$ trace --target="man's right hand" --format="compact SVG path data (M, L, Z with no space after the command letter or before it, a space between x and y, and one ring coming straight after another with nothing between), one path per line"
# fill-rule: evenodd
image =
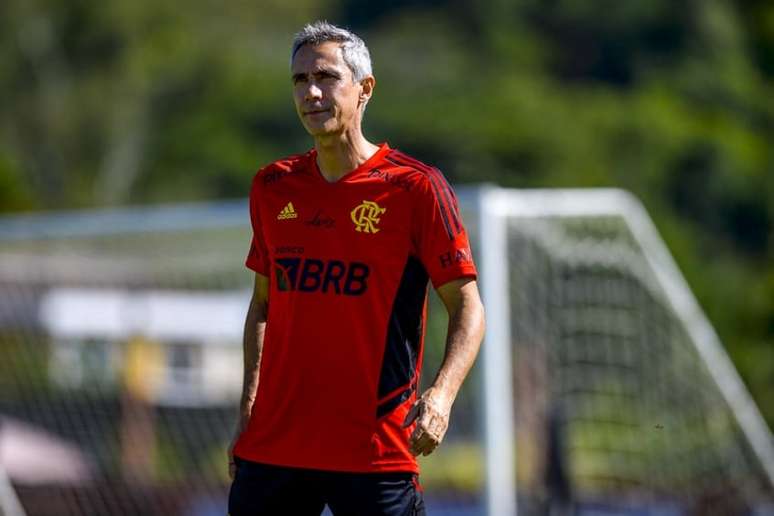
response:
M228 471L230 479L233 481L236 473L236 467L233 452L235 446L242 433L246 430L249 422L249 415L242 415L240 418L227 450L228 460Z

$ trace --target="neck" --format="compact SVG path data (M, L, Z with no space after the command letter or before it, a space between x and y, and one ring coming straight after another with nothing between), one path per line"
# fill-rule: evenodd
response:
M328 182L335 182L349 172L355 169L366 161L378 150L377 146L366 140L361 131L357 130L351 133L345 132L340 134L319 136L315 138L315 148L317 152L317 163L321 173Z

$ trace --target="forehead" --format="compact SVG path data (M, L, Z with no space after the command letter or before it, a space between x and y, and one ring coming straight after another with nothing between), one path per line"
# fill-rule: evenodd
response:
M340 43L328 41L317 45L308 44L301 47L294 56L291 68L292 73L311 72L318 69L329 68L343 69L347 68L346 64L343 59Z

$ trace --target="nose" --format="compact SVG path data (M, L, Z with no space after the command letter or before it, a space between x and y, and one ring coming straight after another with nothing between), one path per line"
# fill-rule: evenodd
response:
M305 96L305 100L308 101L314 100L321 99L322 95L322 91L314 82L310 82L306 89Z

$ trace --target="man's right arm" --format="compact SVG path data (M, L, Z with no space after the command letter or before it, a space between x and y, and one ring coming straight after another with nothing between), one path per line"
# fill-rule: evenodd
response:
M256 273L253 293L246 316L243 339L243 354L244 360L243 385L239 411L239 418L234 436L228 449L229 463L229 472L232 479L235 471L233 457L233 449L241 433L247 428L253 404L255 400L259 379L260 364L267 316L269 282L266 276Z

